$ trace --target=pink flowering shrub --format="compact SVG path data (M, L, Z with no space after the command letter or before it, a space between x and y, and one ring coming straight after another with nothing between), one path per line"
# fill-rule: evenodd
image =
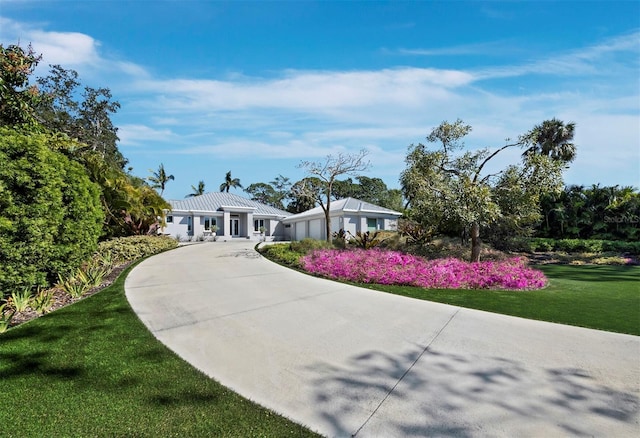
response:
M546 286L547 280L542 272L527 267L525 258L513 258L502 261L484 261L476 263L464 262L453 258L430 260L398 252L378 249L366 250L359 249L350 251L330 250L317 250L301 258L301 266L308 272L326 277L362 283L372 283L390 285L407 285L428 288L514 289L512 290L538 289Z

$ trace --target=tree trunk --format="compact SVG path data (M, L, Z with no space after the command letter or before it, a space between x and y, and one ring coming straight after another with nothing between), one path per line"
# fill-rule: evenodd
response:
M471 240L472 244L471 253L471 262L480 262L481 241L479 237L479 223L473 223L471 227Z
M332 241L331 237L331 221L329 207L330 209L330 200L327 204L327 209L325 212L325 223L326 241L330 243Z

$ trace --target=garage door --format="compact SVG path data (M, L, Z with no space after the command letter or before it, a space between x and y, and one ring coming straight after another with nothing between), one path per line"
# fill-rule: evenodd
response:
M306 226L305 228L306 223L304 222L297 222L295 225L295 231L294 240L301 240L306 237Z
M309 223L309 237L320 240L322 239L322 221L321 219L317 219L315 220L311 220Z

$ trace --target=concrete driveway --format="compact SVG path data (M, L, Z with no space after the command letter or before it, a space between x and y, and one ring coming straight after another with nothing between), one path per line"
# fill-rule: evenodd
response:
M326 436L393 437L456 436L464 437L637 436L640 432L640 337L631 336L528 320L411 299L363 289L299 274L264 259L254 251L252 241L196 244L155 256L138 265L126 279L126 294L135 312L161 342L199 369L233 390Z

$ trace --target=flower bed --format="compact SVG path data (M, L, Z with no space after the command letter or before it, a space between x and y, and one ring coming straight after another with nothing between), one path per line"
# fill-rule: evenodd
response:
M524 258L514 258L503 261L487 261L474 263L464 262L453 258L430 260L393 251L375 249L371 250L317 250L301 258L301 265L307 272L331 278L361 283L370 283L394 285L407 285L427 288L472 289L510 289L515 290L538 289L546 286L547 280L543 273L528 267Z

